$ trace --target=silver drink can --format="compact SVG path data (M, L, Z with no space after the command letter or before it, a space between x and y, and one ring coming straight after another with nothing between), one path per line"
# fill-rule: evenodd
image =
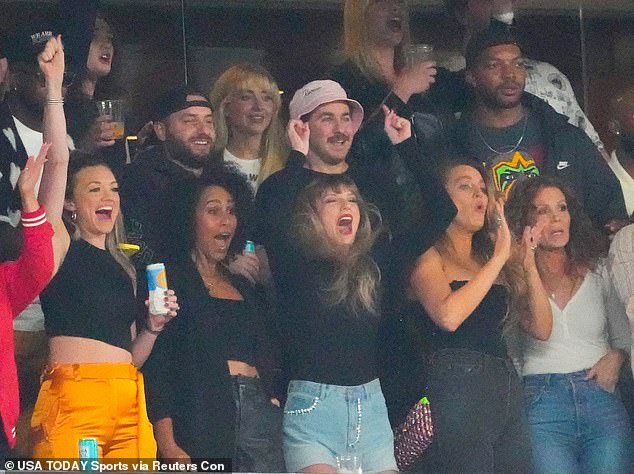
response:
M157 263L146 266L146 270L148 283L149 297L149 310L151 314L160 315L167 314L169 310L165 305L165 293L167 290L167 281L165 267L164 263Z

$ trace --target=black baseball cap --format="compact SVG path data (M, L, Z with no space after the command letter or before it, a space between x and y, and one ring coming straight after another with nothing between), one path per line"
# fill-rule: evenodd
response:
M152 120L156 121L161 120L176 112L195 106L207 107L212 110L212 106L205 94L194 88L187 86L180 86L170 90L159 97L155 103L152 113ZM187 100L190 95L200 96L205 99Z
M487 49L494 46L509 44L515 45L521 49L519 42L514 33L513 28L506 24L496 20L491 20L490 25L473 36L470 40L467 46L465 56L467 69L473 68L479 59L482 53Z
M56 27L50 23L43 22L26 27L21 28L8 35L2 46L2 53L8 59L9 63L37 63L37 56L44 48L47 42L58 34Z

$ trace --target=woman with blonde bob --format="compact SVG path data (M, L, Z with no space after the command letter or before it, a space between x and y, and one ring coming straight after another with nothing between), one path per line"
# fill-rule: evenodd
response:
M210 93L210 100L213 106L216 132L216 150L222 152L224 160L234 163L247 177L254 191L270 175L284 167L288 151L284 129L279 117L281 106L280 91L274 79L265 68L251 64L240 64L228 68L216 81Z
M287 352L287 371L290 379L283 423L283 444L286 466L289 472L308 472L335 473L337 468L336 456L355 455L360 461L363 469L371 472L396 471L393 449L393 439L384 398L378 376L378 332L381 316L379 297L384 259L380 255L381 240L376 241L382 224L378 211L364 201L353 181L348 176L324 174L314 179L302 192L297 201L291 231L300 258L293 262L296 278L289 282L296 297L294 307L281 315L282 334Z

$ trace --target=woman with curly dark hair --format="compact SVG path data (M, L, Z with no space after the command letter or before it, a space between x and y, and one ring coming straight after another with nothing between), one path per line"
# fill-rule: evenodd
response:
M631 429L626 412L615 388L621 366L629 358L631 343L629 323L624 308L606 271L607 241L592 225L575 198L561 182L549 177L539 177L516 184L511 191L506 209L512 231L517 234L527 225L536 225L542 228L538 243L534 246L535 258L540 278L548 292L553 315L552 335L547 340L539 340L527 334L522 345L522 363L529 428L533 449L533 459L536 472L630 472L634 448Z
M163 458L176 459L232 457L234 471L261 472L284 472L281 444L281 412L272 381L275 365L264 319L266 313L261 300L247 281L229 272L227 257L245 247L245 232L251 212L252 195L250 186L238 171L229 167L216 167L206 171L197 183L176 196L174 218L178 235L173 236L179 248L167 268L168 281L184 293L180 323L160 336L153 354L144 368L147 377L148 413L153 422L159 451Z

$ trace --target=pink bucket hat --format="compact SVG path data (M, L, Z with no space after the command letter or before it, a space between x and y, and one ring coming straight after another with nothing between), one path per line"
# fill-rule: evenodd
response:
M358 130L363 120L364 112L360 103L352 99L349 99L345 91L339 83L331 80L316 80L305 85L300 89L296 91L289 105L289 113L291 119L298 119L325 104L338 101L346 101L350 104L351 117L355 132Z

